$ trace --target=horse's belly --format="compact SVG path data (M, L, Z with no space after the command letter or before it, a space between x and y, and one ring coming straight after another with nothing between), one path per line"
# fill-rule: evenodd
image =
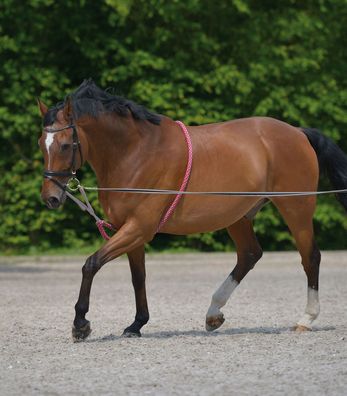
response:
M186 197L183 205L179 207L172 217L162 229L162 232L174 234L188 234L213 231L227 227L233 224L248 213L256 204L260 198L236 197L215 197L200 197L197 199ZM189 203L188 199L191 199L191 203Z

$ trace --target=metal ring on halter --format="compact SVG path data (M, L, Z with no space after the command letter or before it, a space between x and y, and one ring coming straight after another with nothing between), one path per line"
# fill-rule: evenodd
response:
M80 180L75 177L73 177L69 179L66 185L66 186L70 191L74 192L78 191L78 187L80 186Z

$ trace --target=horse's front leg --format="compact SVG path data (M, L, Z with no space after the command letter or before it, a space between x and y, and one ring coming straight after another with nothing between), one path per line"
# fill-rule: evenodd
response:
M78 300L75 306L75 318L73 323L72 334L73 339L75 342L85 339L91 332L90 323L85 317L85 316L89 309L89 301L91 288L94 276L105 263L127 252L135 251L139 246L143 246L146 241L143 233L136 223L132 222L129 222L124 224L114 236L99 250L87 259L82 269L82 281Z
M146 275L145 268L145 257L144 244L136 249L128 253L128 257L132 276L132 281L135 293L136 309L136 313L134 322L128 327L123 331L123 336L128 337L141 337L140 329L147 323L149 319L149 315L147 303L145 280Z

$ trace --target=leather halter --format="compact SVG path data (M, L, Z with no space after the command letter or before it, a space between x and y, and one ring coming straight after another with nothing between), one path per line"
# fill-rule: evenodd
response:
M48 178L58 186L64 190L66 190L67 184L63 184L53 177L67 177L74 178L76 174L77 168L77 151L79 152L80 162L80 167L83 163L83 158L81 146L78 136L77 130L75 124L70 124L62 128L54 129L47 127L43 130L47 133L57 133L68 129L72 129L72 156L69 170L65 171L44 170L43 174L45 178Z

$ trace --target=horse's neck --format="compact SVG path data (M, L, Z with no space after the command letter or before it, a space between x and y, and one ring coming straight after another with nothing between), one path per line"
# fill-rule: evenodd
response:
M126 186L134 184L134 178L138 175L140 170L146 173L146 164L155 151L150 148L155 146L160 138L160 131L158 126L150 126L151 131L140 131L133 121L130 121L127 126L126 122L117 124L116 129L113 125L106 128L95 127L87 133L88 145L88 161L92 167L96 175L99 186L105 187Z

